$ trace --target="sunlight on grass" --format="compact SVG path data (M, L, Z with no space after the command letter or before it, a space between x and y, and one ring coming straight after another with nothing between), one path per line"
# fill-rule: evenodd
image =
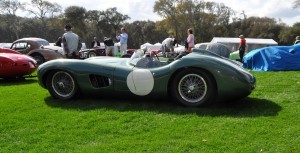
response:
M1 120L0 129L0 152L206 152L279 152L300 152L300 122L299 89L300 72L252 72L257 78L257 87L249 97L235 103L223 104L197 108L192 108L179 106L168 100L150 100L130 99L86 98L70 101L62 101L51 98L47 91L39 86L36 78L12 81L0 80L0 116Z

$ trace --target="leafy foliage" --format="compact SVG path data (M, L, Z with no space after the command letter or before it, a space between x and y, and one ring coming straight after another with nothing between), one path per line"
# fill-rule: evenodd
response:
M187 36L187 29L192 27L196 39L196 43L209 42L214 37L236 37L243 33L246 37L257 38L268 38L273 39L281 45L289 45L293 44L295 38L300 32L297 23L292 26L289 26L279 20L273 18L263 17L249 17L243 12L237 12L222 3L218 3L200 0L156 0L152 10L163 18L159 21L134 21L128 24L129 16L118 12L116 7L103 10L88 10L79 6L69 6L63 11L61 5L45 0L33 0L25 5L16 0L0 0L0 19L0 31L3 37L0 38L0 42L11 42L19 38L26 37L41 37L53 42L64 33L63 26L67 23L73 24L73 31L79 35L82 41L88 43L92 41L93 37L98 37L99 41L103 41L103 37L110 37L114 39L116 34L122 26L125 26L129 35L128 48L139 48L141 44L148 42L153 43L160 42L170 35L174 35L179 42L183 43ZM24 10L30 13L27 17L16 16L16 12ZM298 7L298 0L295 0L294 5Z

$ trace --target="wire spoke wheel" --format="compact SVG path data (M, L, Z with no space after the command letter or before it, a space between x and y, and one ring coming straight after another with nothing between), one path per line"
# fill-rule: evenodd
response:
M207 84L204 79L204 78L197 74L189 74L181 78L178 85L178 91L181 97L186 101L190 103L195 103L201 101L205 96L207 92Z
M195 107L207 105L214 103L217 95L217 89L214 78L213 77L210 73L206 71L193 68L190 68L179 72L175 74L174 78L170 87L170 93L173 99L180 104L187 106L191 106Z
M59 96L65 98L72 97L74 94L76 90L75 89L75 82L72 76L68 73L63 71L59 71L54 74L51 80L51 85L53 89L54 92Z

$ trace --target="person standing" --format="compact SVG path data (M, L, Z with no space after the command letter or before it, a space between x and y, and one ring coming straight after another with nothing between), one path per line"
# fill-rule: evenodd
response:
M106 53L106 56L114 56L114 43L112 39L110 38L104 37L104 41Z
M78 51L81 49L82 45L81 43L78 35L72 32L72 28L71 25L67 24L64 29L65 31L65 32L62 37L63 47L64 53L65 51L65 56L68 58L77 58Z
M297 36L295 40L294 45L300 43L300 36Z
M164 40L163 40L161 48L163 57L166 57L166 52L169 52L175 50L173 48L174 44L175 43L173 43L175 39L174 40L173 36L169 36L169 37Z
M119 40L120 40L120 44L121 46L120 45L121 54L124 55L126 54L127 47L128 33L127 35L126 30L123 26L121 29L121 34L117 34L116 39Z
M188 46L188 52L191 52L192 48L194 48L194 41L195 39L193 33L193 31L190 27L188 30L188 36L187 40Z
M54 46L56 46L63 47L61 45L62 41L62 37L58 37L57 41L55 42Z
M98 41L96 37L94 37L94 39L91 44L91 48L96 48L100 46L100 42Z
M246 41L243 35L241 35L239 36L240 40L239 47L238 46L240 60L242 63L244 55L245 54L246 46Z

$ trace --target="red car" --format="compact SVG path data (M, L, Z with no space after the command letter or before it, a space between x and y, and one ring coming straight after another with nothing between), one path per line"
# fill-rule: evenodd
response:
M27 55L23 55L20 53L16 51L9 49L4 48L0 48L0 78L11 78L22 77L30 74L36 70L38 66L36 61L31 57Z

